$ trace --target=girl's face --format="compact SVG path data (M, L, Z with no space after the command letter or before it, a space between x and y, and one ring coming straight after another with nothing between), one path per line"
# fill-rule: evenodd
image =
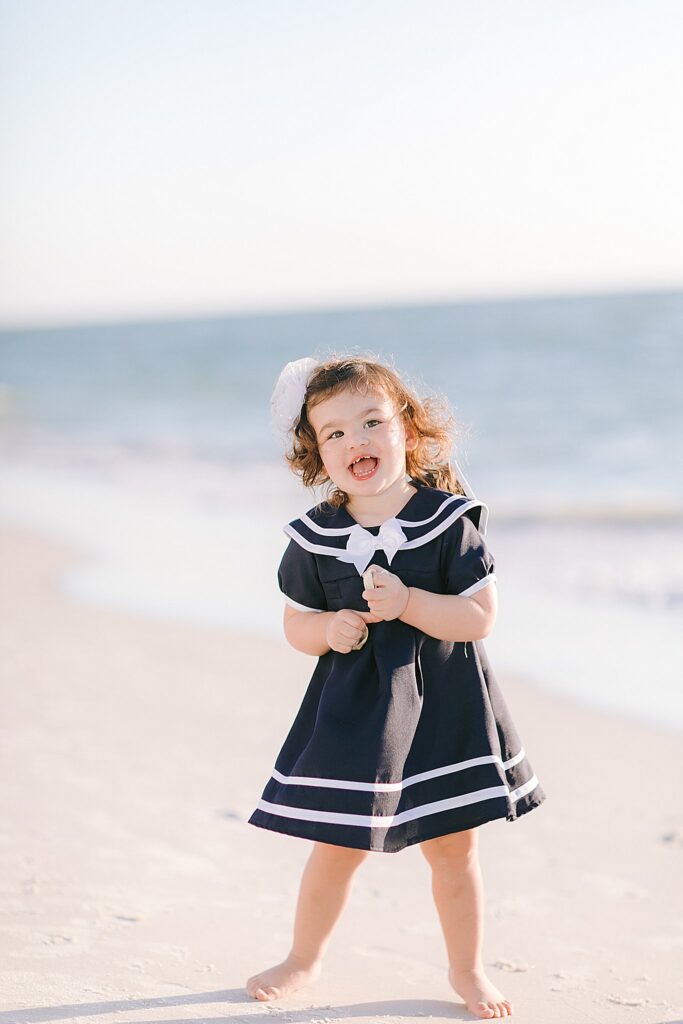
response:
M406 451L416 447L417 436L412 428L406 428L390 397L380 390L362 394L348 388L314 405L307 414L316 435L320 455L327 474L337 487L349 495L378 495L406 476Z

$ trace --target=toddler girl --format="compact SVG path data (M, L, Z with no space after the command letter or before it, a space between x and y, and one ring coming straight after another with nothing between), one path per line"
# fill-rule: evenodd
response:
M250 824L314 841L301 881L291 950L283 962L248 979L247 993L260 1000L280 998L315 979L334 927L349 896L355 872L370 851L392 853L417 843L432 869L432 889L447 948L450 983L472 1013L484 1019L509 1016L512 1006L485 974L482 959L483 891L477 856L477 826L501 817L513 822L546 799L528 761L481 643L492 630L498 609L494 559L484 540L488 507L475 498L450 453L452 418L432 399L420 400L392 369L368 358L335 358L320 363L310 357L286 364L272 397L273 416L287 436L287 461L308 487L327 482L328 498L283 528L290 539L277 575L285 600L284 631L291 646L318 658L308 688Z

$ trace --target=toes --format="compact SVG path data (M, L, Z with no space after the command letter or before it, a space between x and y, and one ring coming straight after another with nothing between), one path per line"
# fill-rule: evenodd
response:
M482 1017L490 1018L494 1016L494 1013L489 1004L487 1004L482 1001L477 1003L477 1007L481 1009L478 1011L478 1015Z
M487 1005L491 1008L494 1017L499 1018L501 1015L500 1009L495 1002L489 1002Z

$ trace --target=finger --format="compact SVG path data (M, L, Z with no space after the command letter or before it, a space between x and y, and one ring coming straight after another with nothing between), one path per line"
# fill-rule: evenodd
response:
M364 633L366 626L365 621L359 616L349 623L343 623L339 626L338 631L339 635L350 638L354 638Z
M338 623L355 628L361 628L362 624L360 617L362 613L354 610L346 610L344 614L340 618Z
M382 620L370 611L370 612L361 611L357 613L362 618L365 623L372 623L377 622Z
M348 608L346 609L342 609L341 613L338 613L344 621L353 622L363 613L355 608Z
M346 653L351 649L356 640L353 636L349 637L340 635L337 635L332 638L336 649L345 649L340 651L342 653Z
M349 627L348 629L339 630L338 635L339 639L343 642L347 642L352 643L356 642L359 636L362 635L363 629Z
M366 622L371 622L376 620L367 617L370 613L363 611L356 611L354 610L349 613L350 617L347 619L339 620L357 629L362 630Z

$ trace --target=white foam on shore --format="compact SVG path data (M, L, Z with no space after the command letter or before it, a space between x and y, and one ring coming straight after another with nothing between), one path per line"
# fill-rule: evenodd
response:
M203 625L273 632L281 629L282 603L274 572L288 540L280 528L287 515L272 496L253 494L251 500L227 476L222 480L196 466L193 474L176 465L150 467L136 462L100 467L51 467L4 461L2 469L3 484L0 493L0 515L4 521L22 525L75 546L85 554L85 560L71 568L62 579L62 590L72 597L153 616Z
M287 541L281 526L315 501L280 465L255 466L233 472L230 467L194 460L165 462L126 457L55 460L3 457L0 518L72 544L84 553L84 560L70 568L61 582L64 592L73 598L166 619L221 628L281 634L282 599L277 587L276 569ZM677 575L672 571L671 545L652 536L647 545L649 556L640 564L629 533L529 527L497 528L494 509L487 539L498 565L499 619L485 646L498 676L513 673L541 686L674 729L683 729L683 701L678 690L683 653L678 605L661 594L677 595ZM629 596L628 579L635 595L632 601L615 599Z

